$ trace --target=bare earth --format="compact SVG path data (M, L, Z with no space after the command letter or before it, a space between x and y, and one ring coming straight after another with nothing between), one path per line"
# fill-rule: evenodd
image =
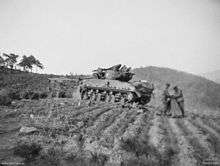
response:
M0 163L7 165L7 163L34 165L62 165L66 166L73 165L165 165L186 166L209 165L219 165L220 147L220 119L215 117L211 118L188 113L186 118L175 118L160 116L156 115L156 108L151 107L143 110L132 108L123 108L118 104L94 103L89 107L87 102L80 105L71 99L46 99L44 100L20 101L16 102L10 107L0 107ZM23 156L14 153L14 148L23 143L31 144L35 143L41 146L40 153L28 160ZM37 132L26 134L20 134L19 131L22 126L35 127Z

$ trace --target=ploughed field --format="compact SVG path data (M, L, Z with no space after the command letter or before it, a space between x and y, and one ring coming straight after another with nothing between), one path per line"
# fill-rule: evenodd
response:
M220 153L220 116L209 115L204 116L188 113L186 118L173 118L156 115L157 109L149 106L147 109L127 108L116 104L104 103L94 103L90 104L82 102L80 105L72 99L46 99L42 100L26 100L14 102L12 107L0 107L0 163L5 164L10 163L24 163L28 165L63 165L65 166L76 165L164 165L193 166L209 164L218 164ZM26 127L26 131L21 131Z

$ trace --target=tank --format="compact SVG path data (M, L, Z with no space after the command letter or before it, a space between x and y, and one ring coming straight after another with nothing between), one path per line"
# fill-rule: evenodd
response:
M82 100L90 100L100 102L98 101L111 102L129 103L133 104L135 103L143 105L149 103L154 89L154 85L146 81L141 80L133 82L129 82L132 78L134 74L130 72L131 68L128 68L124 65L122 68L121 65L116 65L114 66L106 69L102 68L98 68L98 69L93 71L93 77L91 78L82 80L79 87L80 95L82 96L80 96Z

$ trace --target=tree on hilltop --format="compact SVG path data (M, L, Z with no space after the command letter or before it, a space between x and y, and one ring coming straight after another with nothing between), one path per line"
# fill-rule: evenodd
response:
M22 58L21 62L18 64L19 66L23 67L24 72L25 71L29 70L28 69L32 71L34 65L35 66L41 69L45 68L44 67L43 64L32 55L28 56L24 55Z
M32 65L30 60L29 59L26 55L23 55L21 60L19 64L18 65L22 67L24 71L27 71L28 69L32 69Z
M5 66L5 61L3 57L1 55L0 57L0 67Z
M5 65L6 63L6 67L10 67L12 70L17 62L17 58L20 56L12 53L10 54L3 53L3 55L5 58L4 60L3 58Z
M38 68L43 69L44 67L42 63L32 55L31 54L28 58L29 60L32 65L32 68L34 66Z
M36 59L35 63L36 67L41 68L39 69L44 69L44 67L42 63L38 60Z

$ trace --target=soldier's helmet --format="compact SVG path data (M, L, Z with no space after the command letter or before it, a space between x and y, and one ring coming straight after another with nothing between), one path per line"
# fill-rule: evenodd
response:
M174 86L173 88L174 90L178 90L178 86Z
M166 83L166 86L169 87L170 87L170 83Z

